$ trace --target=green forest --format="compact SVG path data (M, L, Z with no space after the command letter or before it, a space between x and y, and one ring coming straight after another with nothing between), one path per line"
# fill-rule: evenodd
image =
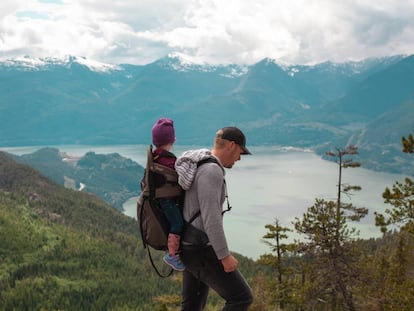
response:
M176 273L166 278L158 277L149 263L147 252L142 246L137 223L94 195L64 188L26 165L17 163L4 153L0 153L0 310L111 310L180 311L180 296L181 274ZM289 227L280 226L276 215L273 223L266 225L267 234L262 238L269 246L269 252L255 261L238 254L239 268L246 277L253 290L255 299L250 311L295 310L414 310L414 181L408 177L384 189L383 198L390 208L375 215L376 226L384 233L382 238L361 240L351 225L366 216L367 209L343 203L341 198L360 189L359 185L344 185L341 179L348 169L357 169L361 164L354 159L358 153L357 147L348 146L326 152L338 165L337 199L331 202L319 197L310 208ZM223 301L211 291L206 311L222 310ZM414 147L412 134L402 138L402 152L412 155ZM289 235L294 231L304 238L290 243ZM162 265L159 254L154 252L156 264Z

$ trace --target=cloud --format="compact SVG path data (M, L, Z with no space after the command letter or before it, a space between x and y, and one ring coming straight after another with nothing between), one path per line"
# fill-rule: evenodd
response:
M334 1L326 0L281 0L277 1L259 0L254 1L246 0L125 0L121 1L103 0L3 0L0 5L0 59L18 56L24 53L34 57L76 55L116 64L123 63L144 64L173 53L195 62L216 64L235 63L251 64L267 57L288 63L299 64L316 63L329 60L336 62L399 54L412 54L414 49L414 0L378 0L374 2L367 0Z

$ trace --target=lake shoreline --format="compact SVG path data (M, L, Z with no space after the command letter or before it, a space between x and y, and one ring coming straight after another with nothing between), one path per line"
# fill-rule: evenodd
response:
M308 207L312 206L316 198L323 198L327 200L336 200L338 168L337 164L323 159L309 149L275 146L253 146L249 148L253 154L242 158L231 170L226 170L226 177L230 203L233 207L232 211L224 216L225 229L230 249L243 255L255 259L271 250L262 242L262 238L266 233L265 225L272 223L277 218L282 226L293 228L292 223L297 217L301 217ZM361 233L360 238L381 237L380 229L375 226L374 211L382 212L389 207L384 204L382 194L386 187L392 187L396 180L401 181L407 176L369 170L362 167L354 169L350 168L343 171L343 182L361 186L363 190L348 199L354 205L369 208L369 214L359 223L351 223L349 227L356 227ZM96 146L62 145L53 147L72 156L81 156L90 151L106 154L115 152L140 164L145 168L147 145L124 145ZM123 213L131 217L136 217L136 196L127 200L123 205ZM24 147L0 148L0 150L16 154L32 153L42 147ZM179 156L184 150L202 148L203 146L178 146L172 151Z

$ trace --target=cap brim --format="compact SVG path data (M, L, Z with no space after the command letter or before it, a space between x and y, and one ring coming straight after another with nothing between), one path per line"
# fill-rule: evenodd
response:
M242 152L241 154L244 155L251 155L251 152L245 147L241 146Z

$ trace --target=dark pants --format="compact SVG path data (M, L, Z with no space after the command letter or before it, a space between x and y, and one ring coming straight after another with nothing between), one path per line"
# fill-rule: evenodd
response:
M175 199L169 198L159 198L158 201L170 225L170 232L176 234L181 234L183 227L184 224L181 212L178 204L177 204Z
M226 302L223 311L246 311L252 302L253 298L251 290L241 273L237 270L230 273L226 273L221 263L217 258L212 248L208 247L201 249L192 249L182 246L182 252L179 256L187 268L183 273L182 300L182 311L199 311L203 310L206 304L209 288L211 288L219 294Z

